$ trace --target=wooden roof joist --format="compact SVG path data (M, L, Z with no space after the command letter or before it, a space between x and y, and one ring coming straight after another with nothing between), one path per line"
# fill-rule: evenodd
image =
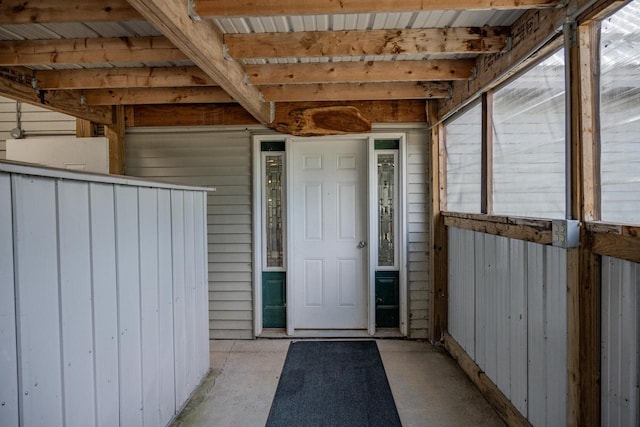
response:
M0 66L20 66L66 64L105 63L114 62L152 62L183 61L188 60L187 56L183 53L164 37L135 37L131 38L92 38L15 41L0 41Z
M330 101L388 100L409 99L441 99L450 97L451 84L443 82L381 82L377 83L353 83L319 84L273 85L259 87L266 101L283 102Z
M406 12L436 10L498 10L544 8L551 8L559 5L562 0L405 0L401 1L393 0L381 0L377 1L365 0L317 0L308 2L297 0L265 0L258 2L254 0L194 0L194 11L200 18L233 17L242 17L312 15L362 13L387 12Z
M124 0L107 0L103 1L89 0L76 0L62 4L59 0L39 0L35 1L15 0L5 0L0 3L0 25L15 24L33 24L79 22L97 22L143 20L142 16Z
M117 89L102 89L82 90L81 92L87 105L120 105L161 104L214 103L234 103L233 98L227 94L224 90L219 87L194 87L190 88L139 88Z
M426 54L442 54L485 53L498 52L506 48L510 29L506 27L467 27L465 28L440 28L352 31L330 31L274 33L224 34L224 42L231 56L237 59L246 58L322 57L358 56L367 55Z
M315 83L379 82L390 81L415 81L462 80L471 78L475 60L426 60L424 61L351 62L311 63L253 65L246 65L245 70L251 82L256 85Z
M83 69L43 71L34 71L38 86L43 89L97 89L108 88L113 89L155 87L181 87L204 86L217 86L214 80L197 67L148 67Z

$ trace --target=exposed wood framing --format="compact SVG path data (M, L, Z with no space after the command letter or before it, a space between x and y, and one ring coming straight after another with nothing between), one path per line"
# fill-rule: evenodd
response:
M286 122L290 111L297 109L302 109L332 106L349 106L356 107L366 119L374 123L413 123L418 122L423 124L426 120L426 115L424 107L425 102L418 100L396 100L392 101L354 101L334 103L322 102L280 103L276 103L274 122Z
M458 363L463 370L482 393L506 424L510 426L532 426L529 422L491 380L479 366L466 353L462 347L448 334L444 334L444 341L445 348Z
M205 126L228 125L254 125L258 123L240 104L206 104L176 105L167 104L161 105L130 106L126 108L126 127L166 126Z
M377 83L364 83L306 84L259 86L266 101L286 102L325 101L368 100L428 99L434 99L447 98L450 94L451 84L444 82L381 82Z
M107 88L111 89L145 87L178 87L201 86L217 86L214 80L197 67L159 67L129 68L122 68L76 69L70 70L34 71L34 75L40 88L45 89L98 89Z
M302 108L290 110L285 121L274 121L269 127L280 132L297 136L316 136L361 133L367 133L371 131L371 122L363 116L357 108L352 106L329 106L325 107Z
M105 135L109 141L109 168L111 174L124 175L125 173L126 158L125 139L125 111L123 106L113 107L114 113L114 119L113 124L105 126Z
M112 122L112 110L110 107L96 106L90 106L83 103L79 93L64 90L60 91L55 91L37 90L32 87L32 78L29 73L29 70L21 70L0 68L0 94L6 97L70 115L78 118L82 118L100 124L108 124Z
M130 6L126 0L108 0L98 2L94 0L76 0L66 3L61 7L61 0L39 0L35 1L15 0L5 0L0 3L0 25L19 24L36 24L74 22L98 22L142 20L142 16Z
M431 254L430 259L430 271L432 271L430 325L429 336L432 342L442 341L442 335L447 330L448 308L448 235L442 214L442 209L446 204L446 165L444 128L443 124L435 125L437 118L437 106L435 102L427 102L426 109L428 122L432 125L429 151L430 159L429 184L431 199L430 208L431 212L429 230Z
M183 53L164 37L134 37L130 38L99 38L36 40L0 41L0 65L7 66L22 66L60 64L127 62L145 62L184 61L189 59Z
M558 32L565 20L566 12L564 8L555 8L542 10L531 10L524 13L512 26L512 48L507 52L503 53L480 55L476 65L477 69L476 78L468 82L454 82L452 97L440 103L439 114L441 118L450 114L477 98L482 92L495 86L509 77L509 74L532 63L541 57L559 48L562 44L562 37L558 37Z
M214 23L209 21L195 22L188 16L184 1L178 0L129 0L130 4L134 7L150 22L194 62L199 67L215 81L261 123L267 123L271 122L269 105L261 100L261 95L257 88L245 84L245 72L238 63L225 57L223 49L222 36Z
M464 214L448 212L442 213L445 218L444 222L447 226L515 239L548 245L552 244L552 221L527 218L498 216L478 214Z
M199 87L195 88L141 88L119 89L102 89L86 90L82 92L87 104L92 105L126 105L149 104L170 104L193 103L230 103L234 101L225 91L218 87Z
M387 30L298 32L276 33L224 34L224 43L228 47L230 55L236 59L245 58L312 57L330 57L374 55L423 54L438 54L447 53L451 54L500 52L506 47L509 34L509 27L469 27L461 28L393 29Z
M485 214L493 214L493 122L493 93L490 91L483 94L482 101L482 136L481 159L481 212Z
M221 17L266 16L291 15L311 15L384 12L405 12L435 10L504 9L539 8L550 8L555 7L561 2L557 0L406 0L401 2L394 0L381 0L373 2L369 0L318 0L311 2L302 2L298 0L266 0L256 4L255 0L194 0L194 12L202 18Z
M98 133L97 124L87 120L78 118L76 120L76 137L95 137Z
M253 65L247 65L245 68L251 82L256 85L265 85L299 83L337 83L341 82L406 81L457 80L471 78L474 60L426 60L423 61L352 62L279 64Z
M640 226L599 223L597 222L587 222L586 226L593 244L592 251L597 254L621 259L633 262L640 263Z

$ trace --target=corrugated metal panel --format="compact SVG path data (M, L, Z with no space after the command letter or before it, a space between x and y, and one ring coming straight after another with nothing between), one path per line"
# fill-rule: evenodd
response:
M640 314L640 264L609 257L602 257L602 376L602 425L616 427L640 425Z
M167 425L208 371L208 337L206 333L206 307L198 303L206 292L204 239L205 193L200 191L155 188L148 182L143 187L93 181L85 175L76 174L70 179L55 178L56 171L30 168L27 174L0 172L0 273L2 281L0 305L0 342L3 353L0 374L1 425ZM173 215L171 201L179 197L187 201L181 205L180 216ZM182 277L172 276L174 265L188 258ZM190 250L171 255L171 247L179 242ZM175 291L181 287L180 302L188 301L184 310L178 310ZM188 325L184 331L172 327L177 324ZM175 387L175 383L185 384L184 391ZM182 361L175 357L184 354Z
M188 132L174 129L145 129L127 133L127 174L176 183L212 186L218 190L208 195L209 214L207 221L209 239L208 243L209 299L210 320L210 338L232 338L253 339L252 309L253 305L251 278L251 171L250 134L244 130L235 132L209 131Z
M566 332L566 253L562 249L449 227L449 332L520 411L535 425L549 426L564 425L566 417Z
M430 254L426 247L428 242L429 216L425 214L429 209L430 191L427 184L428 180L427 173L430 168L428 131L420 130L409 130L407 134L407 192L408 234L407 238L408 250L408 279L409 337L414 338L428 338L429 311L428 307L429 301L428 292L430 288L429 258Z

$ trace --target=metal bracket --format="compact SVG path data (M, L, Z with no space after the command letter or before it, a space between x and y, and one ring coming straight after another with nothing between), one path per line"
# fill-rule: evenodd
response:
M195 12L194 0L188 0L187 3L187 12L189 17L195 22L199 22L203 19Z
M552 220L552 242L553 246L565 248L575 248L580 246L580 221L576 220Z

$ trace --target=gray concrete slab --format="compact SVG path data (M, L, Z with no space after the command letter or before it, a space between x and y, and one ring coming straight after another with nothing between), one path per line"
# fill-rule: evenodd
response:
M385 339L376 340L403 426L486 426L500 426L504 425L493 410L452 358L442 349L423 342ZM211 373L176 420L173 425L187 427L213 426L220 427L249 427L265 425L291 339L260 339L252 341L217 340L211 342Z

